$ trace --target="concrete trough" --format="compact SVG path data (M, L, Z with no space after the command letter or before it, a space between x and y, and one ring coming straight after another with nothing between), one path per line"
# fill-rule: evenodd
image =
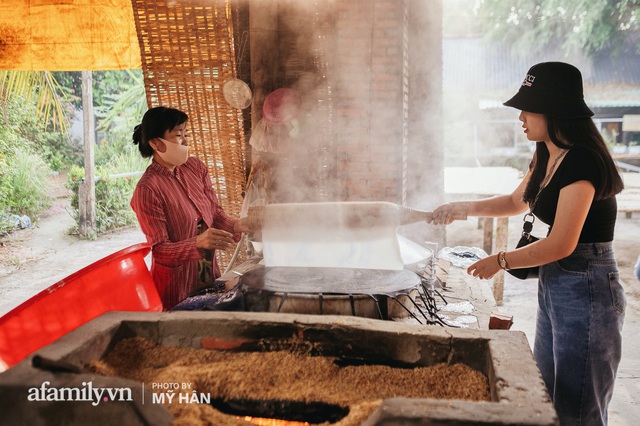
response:
M358 357L378 363L428 366L440 363L463 363L485 374L490 381L491 402L479 402L456 400L393 398L385 400L362 425L556 425L557 419L524 334L520 332L497 330L472 330L408 324L347 316L236 312L185 312L167 313L112 312L103 315L57 340L0 375L0 407L4 424L56 425L85 424L162 425L171 423L172 416L162 404L153 403L154 391L135 381L74 371L89 362L103 358L122 338L143 337L159 345L201 348L203 338L228 340L249 339L286 340L296 336L325 349L323 355ZM87 397L92 389L114 389L107 403ZM55 389L72 389L76 392L73 398L60 399ZM34 368L34 355L39 363L49 367Z

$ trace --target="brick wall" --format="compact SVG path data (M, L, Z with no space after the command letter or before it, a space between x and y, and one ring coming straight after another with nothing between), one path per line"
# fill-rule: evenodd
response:
M313 3L279 0L273 31L271 57L278 55L271 80L267 79L265 92L284 86L299 88L306 98L302 135L286 152L273 156L272 163L281 170L274 174L282 191L276 202L341 200L360 201L388 201L403 204L407 202L407 181L415 180L410 169L416 162L409 138L412 133L410 88L411 80L411 56L409 34L421 36L429 31L409 27L413 24L409 6L423 7L420 0L337 0ZM294 188L306 185L312 188L311 194L289 196ZM417 135L415 144L423 144L425 138ZM420 87L422 99L428 88ZM304 3L304 9L295 7Z
M334 56L335 66L333 70L342 74L336 78L352 90L337 91L336 97L339 107L336 111L338 130L336 134L336 155L338 180L342 185L341 197L350 200L373 200L401 202L403 145L403 34L404 30L402 1L385 0L363 1L353 1L341 0L337 4L336 36L339 41Z

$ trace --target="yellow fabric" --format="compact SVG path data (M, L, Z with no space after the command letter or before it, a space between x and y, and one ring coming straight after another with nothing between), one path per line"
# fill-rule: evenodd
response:
M0 0L0 69L11 70L70 71L95 70L139 69L141 65L139 46L134 21L131 0Z

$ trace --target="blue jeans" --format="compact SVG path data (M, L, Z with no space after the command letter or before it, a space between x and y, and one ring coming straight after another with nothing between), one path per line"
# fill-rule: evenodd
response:
M562 426L569 425L606 425L608 405L612 396L617 369L621 358L622 330L626 301L612 247L610 243L581 243L569 257L540 267L538 290L538 308L534 349L535 358Z

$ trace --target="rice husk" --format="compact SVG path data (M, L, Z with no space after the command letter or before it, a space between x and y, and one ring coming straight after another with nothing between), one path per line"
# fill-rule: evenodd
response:
M489 383L485 375L463 364L444 364L408 369L377 365L339 366L334 361L338 358L309 355L311 347L289 345L288 349L265 352L236 352L164 346L158 346L147 339L136 337L120 341L104 359L91 362L85 366L87 371L103 375L127 378L146 383L192 383L191 389L177 392L209 394L212 398L266 400L291 400L307 402L322 402L349 407L349 414L333 425L343 426L360 424L373 413L382 400L393 397L449 399L479 401L490 401ZM173 403L166 406L174 417L174 425L205 425L209 424L248 425L246 420L222 413L208 404L180 404L175 397Z

